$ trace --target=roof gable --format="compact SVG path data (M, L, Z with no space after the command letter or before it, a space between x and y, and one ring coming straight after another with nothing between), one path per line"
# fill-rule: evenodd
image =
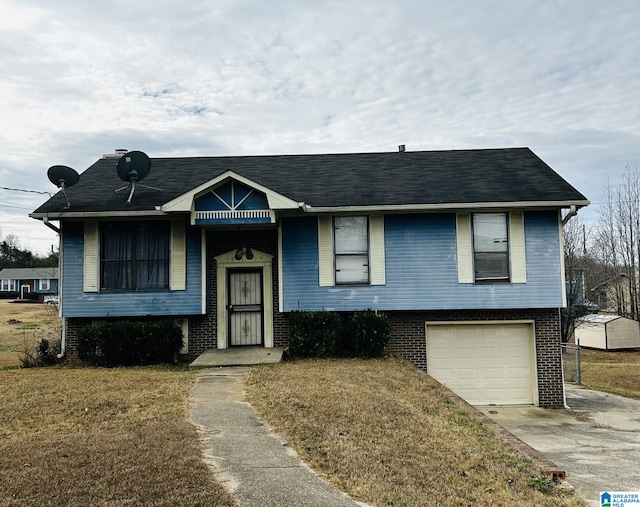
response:
M177 197L161 206L161 210L166 212L193 211L196 201L219 189L218 200L222 203L226 203L229 209L236 209L235 205L242 204L243 197L249 197L253 190L264 196L269 209L295 209L299 207L299 203L243 176L236 174L231 171L227 171L222 174ZM242 194L237 199L233 194L236 186L234 182L239 182ZM225 184L230 184L229 189L225 188Z

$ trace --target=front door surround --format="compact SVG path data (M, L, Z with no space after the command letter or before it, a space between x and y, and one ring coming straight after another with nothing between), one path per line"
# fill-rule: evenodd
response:
M236 258L237 250L230 251L215 257L217 288L216 292L217 342L217 348L225 349L233 345L252 345L270 348L274 347L273 332L273 312L272 255L252 249L253 256L249 260L245 254L240 259ZM237 343L230 340L230 317L235 318L238 314L229 308L231 301L229 284L234 282L239 283L238 287L241 292L246 280L249 291L250 276L243 279L233 277L234 272L254 273L260 276L262 284L261 290L262 316L262 336L261 343ZM247 341L256 340L255 336L249 340L248 336L252 333L251 324L248 318L241 320L238 316L239 334L247 333ZM243 309L256 312L256 306L248 306ZM252 319L256 318L254 313Z

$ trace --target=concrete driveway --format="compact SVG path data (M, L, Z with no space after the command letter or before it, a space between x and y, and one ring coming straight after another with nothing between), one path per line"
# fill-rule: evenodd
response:
M567 473L567 481L593 505L599 505L599 491L640 491L640 401L567 385L567 402L572 410L551 410L528 406L510 407L480 407L481 411L517 437L552 461Z

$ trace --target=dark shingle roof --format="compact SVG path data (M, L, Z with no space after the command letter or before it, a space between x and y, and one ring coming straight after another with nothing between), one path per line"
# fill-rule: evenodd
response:
M45 267L43 268L5 268L0 271L0 279L6 280L7 279L19 279L23 280L38 279L57 279L59 276L59 271L57 267Z
M117 158L100 159L81 174L78 184L66 190L74 212L127 211L151 210L230 170L293 200L315 207L348 206L383 206L460 203L507 202L586 202L586 198L527 148L343 154L169 158L151 159L151 172L143 183L150 186L162 188L162 192L138 187L131 205L126 203L128 192L115 194L114 190L125 184L116 174ZM58 193L33 213L59 213L64 207L63 196Z

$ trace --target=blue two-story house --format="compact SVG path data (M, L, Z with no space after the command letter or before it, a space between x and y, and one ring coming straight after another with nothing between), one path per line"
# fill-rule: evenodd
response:
M64 322L65 348L72 351L77 345L77 330L98 320L119 318L172 318L181 323L185 338L184 354L193 358L208 348L287 346L289 312L296 310L328 310L344 312L368 309L384 311L391 320L390 351L399 353L474 404L535 404L547 407L563 406L563 393L559 309L565 305L562 226L566 220L589 201L527 148L508 149L274 156L153 158L147 178L132 192L114 192L123 185L116 169L123 155L106 155L81 174L78 184L66 189L70 207L60 192L30 215L61 232L60 312Z

